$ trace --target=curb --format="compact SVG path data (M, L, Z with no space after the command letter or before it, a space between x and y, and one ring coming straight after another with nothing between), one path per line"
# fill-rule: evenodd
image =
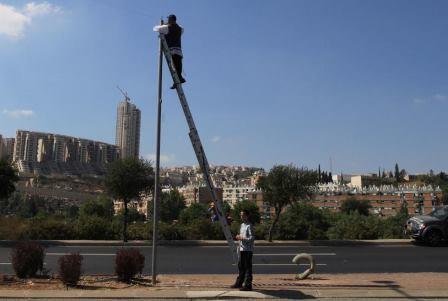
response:
M412 245L412 240L408 239L388 239L384 240L325 240L303 241L277 241L269 242L265 240L256 241L256 246L339 246L380 246L384 245L391 246L399 246ZM99 240L35 240L45 246L130 246L152 246L152 241L130 241L124 244L122 241L110 240L105 241ZM160 240L157 246L227 246L227 242L223 240ZM12 247L19 241L17 240L0 240L0 247Z
M249 292L245 292L233 291L211 288L211 290L205 291L192 290L188 291L182 290L167 290L151 291L138 289L119 292L103 291L87 291L53 290L40 291L34 290L12 291L14 290L0 290L0 300L4 299L43 300L81 300L85 299L94 300L159 300L167 299L174 300L215 300L219 299L223 300L236 299L241 300L272 299L309 299L326 300L330 299L352 300L357 299L361 300L372 299L379 300L402 299L432 299L447 298L448 294L446 291L434 290L411 290L371 289L364 290L350 289L312 289L288 290L256 290Z

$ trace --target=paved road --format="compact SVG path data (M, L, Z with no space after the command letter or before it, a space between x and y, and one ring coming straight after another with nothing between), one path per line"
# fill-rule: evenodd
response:
M395 272L448 272L448 247L433 248L422 246L383 246L302 246L298 247L276 246L257 246L254 256L254 272L272 274L294 273L298 268L290 262L296 254L306 252L314 255L319 273L372 273ZM160 273L165 274L231 274L235 272L235 268L231 263L231 256L227 247L219 246L164 246L158 248L159 260L158 268ZM111 246L56 246L48 248L45 261L47 269L53 272L57 272L57 260L61 255L71 252L80 252L84 257L83 269L85 274L113 274L115 253L121 247ZM10 248L2 247L0 251L0 274L12 274L13 270L10 261ZM151 267L151 247L138 247L147 258L145 273L150 273Z

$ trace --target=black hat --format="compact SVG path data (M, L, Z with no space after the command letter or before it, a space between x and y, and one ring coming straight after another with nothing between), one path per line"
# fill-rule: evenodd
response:
M173 19L175 22L177 20L176 16L174 14L170 14L167 18L169 19Z

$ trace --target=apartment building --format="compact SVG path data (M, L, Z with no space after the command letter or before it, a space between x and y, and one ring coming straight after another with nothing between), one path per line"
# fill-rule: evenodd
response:
M208 204L213 201L211 194L208 187L202 186L199 187L195 186L185 186L178 189L179 193L183 195L185 199L185 203L187 207L195 203ZM215 190L217 194L218 199L223 199L223 189L221 188L215 188Z
M225 186L222 188L223 192L223 201L229 203L232 207L236 205L235 204L244 200L247 200L247 196L249 192L253 192L255 189L255 187L249 186Z
M118 159L120 154L118 147L114 145L96 141L67 136L49 133L37 132L18 130L16 134L15 144L13 154L13 160L18 168L19 172L44 174L51 173L72 173L76 174L81 173L93 174L105 172L105 164L110 163Z
M6 158L10 158L8 159L12 160L13 151L14 143L14 138L3 138L2 134L1 136L0 134L0 159Z
M373 187L375 186L358 189L343 185L330 184L328 185L323 185L319 188L318 192L311 197L309 204L322 209L328 209L333 211L337 211L345 201L356 199L360 201L367 201L371 206L371 213L386 217L396 215L403 207L406 208L410 216L430 213L436 207L442 205L443 194L440 188L429 186L403 185L397 188L392 186ZM266 201L261 191L254 191L247 194L248 200L255 202L260 209L261 217L268 218L273 215L273 210Z

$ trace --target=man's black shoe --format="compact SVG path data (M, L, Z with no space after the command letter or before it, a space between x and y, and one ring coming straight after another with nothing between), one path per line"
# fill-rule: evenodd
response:
M176 88L176 84L174 82L173 85L169 88L171 89L175 89ZM181 78L180 81L180 83L184 83L187 81L183 78Z
M247 286L243 286L245 287L240 288L240 291L252 291L252 287Z
M242 288L242 285L234 284L230 286L230 288L237 289L237 288L240 289Z

